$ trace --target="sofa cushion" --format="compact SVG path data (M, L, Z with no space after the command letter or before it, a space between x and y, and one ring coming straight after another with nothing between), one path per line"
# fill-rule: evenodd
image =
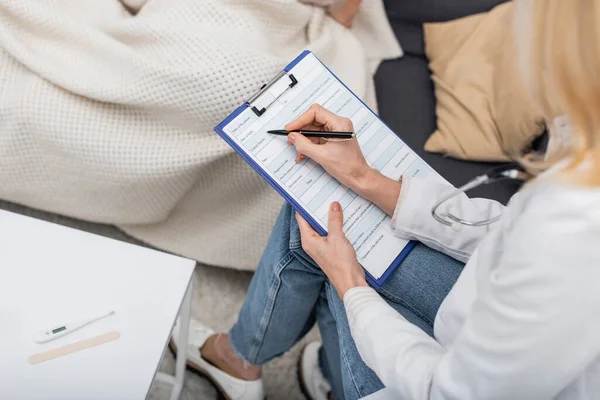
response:
M437 124L438 128L425 145L426 150L445 154L460 159L495 161L507 161L529 148L534 139L544 131L544 117L531 99L523 81L513 31L514 10L512 3L505 3L488 12L442 23L425 24L425 36L426 52L429 59L435 85Z
M454 185L459 186L465 183L472 178L499 164L462 161L448 158L438 154L427 153L424 149L424 145L427 139L436 128L434 87L431 80L427 61L419 56L406 55L399 59L386 61L381 64L375 76L375 83L380 116L397 135L402 139L431 166ZM513 181L504 181L480 187L468 193L470 196L492 198L505 204L521 185Z

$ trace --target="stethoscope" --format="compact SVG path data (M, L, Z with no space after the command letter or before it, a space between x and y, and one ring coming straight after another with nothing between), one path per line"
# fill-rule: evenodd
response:
M431 213L434 219L443 224L451 227L456 230L460 229L460 225L475 227L479 227L488 225L498 221L502 216L502 214L480 221L471 221L458 217L447 210L444 212L437 211L443 204L454 197L459 195L479 186L495 182L506 179L512 179L522 181L526 181L532 176L525 172L523 168L517 163L511 163L489 170L483 175L478 176L462 186L441 198L432 209Z

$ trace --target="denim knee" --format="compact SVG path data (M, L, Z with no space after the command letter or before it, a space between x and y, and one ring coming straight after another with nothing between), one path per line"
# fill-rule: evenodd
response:
M293 208L288 205L284 205L251 283L237 322L229 332L231 344L237 354L250 363L260 365L288 350L310 330L315 321L315 308L327 277L302 249L299 231Z
M308 269L321 272L321 271L317 264L312 259L302 248L301 236L298 224L296 218L296 212L290 204L286 202L282 209L281 213L286 215L288 219L287 223L289 238L288 248L299 261Z

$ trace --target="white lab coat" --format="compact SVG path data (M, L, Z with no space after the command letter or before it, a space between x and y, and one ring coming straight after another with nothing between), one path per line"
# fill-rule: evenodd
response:
M548 174L513 197L507 207L486 199L469 200L464 194L450 201L452 212L471 220L487 218L503 210L503 218L492 226L477 228L463 226L459 232L434 220L429 212L438 199L454 187L429 179L405 178L393 222L396 234L404 238L414 239L467 263L460 277L438 311L434 326L435 340L407 321L370 288L355 288L347 292L344 301L353 338L365 363L374 370L386 387L368 399L447 399L472 400L495 399L502 400L531 399L600 399L600 189L569 187L559 184Z

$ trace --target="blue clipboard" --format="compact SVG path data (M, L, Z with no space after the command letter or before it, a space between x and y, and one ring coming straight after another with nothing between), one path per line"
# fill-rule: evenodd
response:
M259 110L252 106L252 102L262 95L273 84L286 75L297 64L304 58L312 52L306 50L289 64L274 78L270 82L266 84L254 95L214 128L214 131L225 141L265 180L288 202L292 205L294 209L302 215L305 219L320 235L325 236L327 233L311 216L303 207L299 204L273 179L239 146L224 132L224 128L241 113L251 107L255 114L260 117L266 109ZM416 242L410 241L404 248L387 269L383 275L378 279L374 277L365 269L366 277L370 284L378 290L390 275L401 263L415 246ZM329 73L355 97L365 107L372 112L370 108L357 96L324 64L319 60ZM293 87L295 79L292 76L292 81L289 88ZM373 113L387 128L387 125L373 112Z

